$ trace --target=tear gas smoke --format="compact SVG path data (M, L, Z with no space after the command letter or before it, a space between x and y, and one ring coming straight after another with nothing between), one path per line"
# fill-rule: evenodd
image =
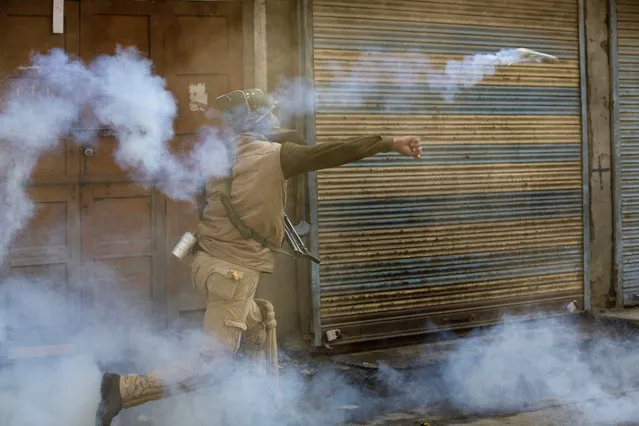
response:
M484 335L476 334L457 342L441 365L434 369L404 373L383 365L379 372L379 377L409 404L424 407L442 405L452 408L455 413L473 416L507 414L553 405L567 405L575 425L618 425L637 421L639 417L638 397L627 391L638 389L639 377L636 367L639 362L639 346L634 335L623 332L613 335L608 327L586 331L574 322L558 319L523 322L508 316L502 325L493 327Z
M97 142L99 129L108 128L118 143L115 153L115 161L122 169L131 173L133 179L146 186L153 185L175 200L191 200L200 179L225 176L228 172L233 154L230 135L217 128L203 126L189 154L179 157L170 151L169 143L174 136L173 125L177 110L175 99L165 87L165 81L152 73L152 64L135 50L118 48L114 56L102 55L87 65L78 60L71 59L61 50L52 50L47 55L38 54L32 55L32 66L23 68L24 72L10 82L0 110L0 139L3 143L0 161L4 177L0 185L0 206L3 228L0 232L0 259L4 257L16 233L23 228L33 214L33 203L25 193L25 187L40 155L54 148L66 137L79 144L92 145Z
M382 364L378 374L380 384L390 389L394 408L434 406L446 402L456 411L468 414L489 414L514 412L546 402L576 403L576 425L613 425L637 420L639 416L636 400L619 392L639 383L637 342L631 339L596 335L584 346L570 338L580 330L572 324L557 320L523 323L507 317L504 325L495 327L483 338L463 339L456 344L447 358L436 370L403 372ZM151 327L151 321L135 298L120 288L121 279L110 271L97 268L94 276L85 282L84 292L98 292L98 304L87 311L84 328L71 337L78 353L66 357L45 361L22 362L0 370L0 423L15 426L45 426L54 423L69 426L91 425L98 401L98 385L102 368L107 364L121 373L146 372L176 360L188 359L197 354L204 336L197 331L159 332ZM310 425L338 425L347 423L349 412L338 408L348 405L374 409L384 403L378 397L351 383L332 368L321 369L312 379L305 379L292 368L281 369L280 384L285 409L279 415L270 398L273 384L269 377L256 374L250 364L241 364L226 379L207 389L181 394L125 411L121 415L151 417L153 426L201 426L213 424ZM68 319L69 303L64 291L45 281L14 277L0 287L0 322L4 335L18 336L22 330L31 330L53 323L75 329Z
M211 348L210 337L197 330L176 326L173 331L159 331L153 328L150 314L143 309L145 294L133 295L120 284L124 281L109 269L97 267L92 269L93 276L83 281L83 293L93 295L97 303L85 311L81 329L69 314L69 299L64 289L55 289L55 283L42 279L12 278L0 286L0 325L6 336L18 346L25 343L20 340L24 331L31 331L30 344L47 344L48 333L44 332L34 340L33 331L51 324L65 327L69 338L77 352L54 360L24 360L0 369L0 424L15 426L47 426L51 424L70 426L92 426L99 398L99 381L104 367L120 373L161 372L167 364L192 361L203 347ZM321 372L310 384L294 370L283 370L279 380L285 411L278 415L271 399L274 387L271 376L257 373L249 361L238 360L238 367L209 388L188 392L122 412L121 416L147 415L155 426L168 425L201 426L215 424L235 425L259 423L266 426L312 424L335 425L344 423L344 413L334 407L358 400L359 392L330 371Z
M455 60L448 61L443 71L434 72L429 79L429 83L430 87L442 92L445 100L449 103L453 103L460 88L470 88L480 83L487 77L495 74L498 68L502 66L509 66L520 63L533 62L554 62L558 59L549 55L527 49L519 48L521 49L503 49L493 54L478 54L464 57L461 61Z
M225 174L232 151L224 134L213 128L204 128L193 152L182 159L170 154L167 143L174 136L171 123L176 113L175 103L161 80L150 72L150 63L131 51L119 50L114 57L103 57L87 66L57 51L33 57L35 67L13 82L0 114L0 138L4 142L0 163L5 173L0 192L0 251L4 254L13 237L33 213L33 205L23 190L39 155L52 149L69 133L77 143L93 143L97 135L90 128L110 126L119 143L115 160L141 181L156 180L168 195L180 199L188 198L190 189L175 182L197 180L194 170L199 168L205 178ZM23 426L45 426L53 422L70 426L91 425L99 397L98 385L103 365L123 365L118 372L148 372L149 368L196 354L205 336L195 331L178 333L153 330L146 296L135 297L117 286L124 280L107 270L93 269L95 277L83 277L83 294L95 293L97 303L85 311L82 327L68 314L72 301L58 283L15 277L0 286L0 333L6 340L19 339L22 330L33 330L55 323L68 330L78 353L67 358L16 365L0 370L0 389L7 390L0 399L0 424ZM398 398L413 404L426 405L446 399L465 412L516 410L549 399L567 402L611 395L616 390L639 384L637 369L639 348L634 341L604 337L583 348L565 337L576 330L547 323L542 328L509 321L492 331L492 341L462 340L435 376L413 372L408 377L385 366L379 377L397 392ZM264 425L342 425L346 415L334 408L348 404L367 406L367 396L328 369L308 384L292 371L284 371L281 380L286 418L278 418L268 399L272 384L268 378L252 375L249 366L237 370L228 380L209 389L181 395L136 409L152 416L155 425L249 424L254 421ZM456 93L459 81L478 82L498 66L516 63L513 52L505 51L494 55L478 55L448 65L443 74L448 79L434 85L447 94ZM587 423L608 424L639 419L636 405L624 396L579 406ZM310 111L315 100L286 85L275 96L281 100L298 99L284 114L294 115ZM32 337L31 343L46 343L47 335Z
M356 60L352 62L344 60L328 60L322 63L319 73L326 73L316 84L302 79L288 79L275 91L276 97L282 100L281 105L288 105L288 110L283 114L289 118L316 113L316 103L320 110L327 105L331 105L331 113L380 113L396 114L399 110L403 113L410 112L416 102L420 105L429 102L436 102L435 98L440 95L446 104L453 104L461 90L472 88L497 72L499 68L522 63L555 63L559 59L547 54L524 48L498 50L496 53L482 53L466 56L459 60L448 60L442 69L437 67L430 56L416 52L407 52L395 66L386 55L364 53ZM379 66L389 69L386 71L378 71Z
M271 92L271 95L279 104L277 115L283 126L292 127L293 120L314 110L315 102L313 87L312 83L305 79L301 78L287 79L281 82L276 89Z

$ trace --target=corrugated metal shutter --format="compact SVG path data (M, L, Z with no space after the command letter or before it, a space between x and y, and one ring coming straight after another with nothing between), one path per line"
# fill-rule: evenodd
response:
M616 172L621 174L620 178L621 210L621 233L621 245L622 255L620 271L623 288L624 304L631 305L639 303L639 146L639 4L634 0L617 0L616 10L617 20L617 112L616 129L617 145L620 150L620 169Z
M583 245L582 141L579 50L579 6L577 0L548 1L504 0L487 1L317 0L312 4L313 70L316 93L315 142L367 134L418 134L426 145L423 160L417 161L386 154L317 174L318 245L323 262L315 276L322 336L328 329L341 329L344 343L420 333L437 329L492 323L504 312L545 311L547 315L561 313L565 305L576 298L581 304L584 298ZM559 56L562 63L518 65L502 69L473 88L461 89L454 103L445 103L442 93L429 87L427 65L442 68L448 59L522 46Z

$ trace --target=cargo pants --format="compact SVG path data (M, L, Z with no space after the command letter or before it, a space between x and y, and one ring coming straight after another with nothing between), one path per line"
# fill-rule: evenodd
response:
M259 272L212 257L201 250L195 256L191 265L191 280L197 293L207 297L207 305L202 328L207 341L203 350L191 359L179 361L163 367L149 374L136 374L121 376L120 381L120 390L122 401L122 408L130 408L180 392L195 390L215 383L216 377L223 376L232 357L239 350L253 361L264 367L268 357L273 375L277 374L277 346L275 334L276 323L272 305L267 301L254 298L260 276Z

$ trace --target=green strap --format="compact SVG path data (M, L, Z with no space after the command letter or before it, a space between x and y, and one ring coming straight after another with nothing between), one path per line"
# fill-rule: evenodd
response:
M230 199L232 183L232 171L230 176L226 181L226 194L221 194L221 200L230 221L245 239L252 239L264 247L276 252L279 253L294 257L292 253L275 246L272 244L264 237L245 224L236 212L233 207Z

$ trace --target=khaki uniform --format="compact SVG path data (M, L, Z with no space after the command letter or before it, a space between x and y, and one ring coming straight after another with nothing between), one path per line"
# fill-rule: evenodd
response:
M168 396L177 391L193 390L218 381L227 369L224 364L238 350L257 361L270 360L272 372L277 373L277 349L275 333L276 324L273 307L268 301L254 299L260 273L273 273L276 253L253 240L244 238L229 219L219 196L229 190L224 181L212 181L207 184L206 193L207 203L198 229L200 249L191 264L191 276L195 290L208 298L203 328L211 338L208 348L194 355L194 359L173 364L146 375L130 375L119 378L123 409ZM283 216L286 204L286 179L309 171L339 166L377 153L391 151L392 139L375 135L352 138L345 141L308 146L287 142L281 144L268 141L259 134L243 133L236 140L236 155L232 172L230 199L235 211L250 228L268 240L271 245L280 247L284 238Z
M222 364L239 350L255 361L262 363L268 358L275 375L277 370L276 322L272 305L267 301L254 299L260 273L273 273L275 254L255 241L245 239L229 220L219 196L227 190L225 182L211 181L206 187L207 203L199 228L199 250L191 263L191 278L196 292L208 298L203 327L204 332L212 338L205 349L192 360L172 364L150 374L121 376L120 389L123 409L171 395L178 391L195 390L220 377L226 369ZM280 144L261 140L257 134L243 134L238 137L230 198L233 207L247 225L278 247L284 240L283 217L286 202L286 182L280 163Z

